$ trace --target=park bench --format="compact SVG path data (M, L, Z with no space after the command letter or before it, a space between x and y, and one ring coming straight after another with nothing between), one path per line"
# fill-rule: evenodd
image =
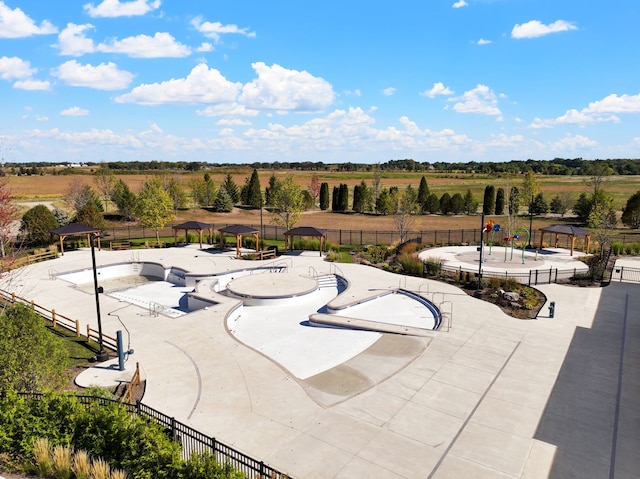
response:
M129 241L114 241L110 242L110 249L113 250L124 250L131 249L131 245Z

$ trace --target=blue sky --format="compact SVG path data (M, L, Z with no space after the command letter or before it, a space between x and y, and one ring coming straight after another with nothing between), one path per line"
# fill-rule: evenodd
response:
M428 162L489 161L565 158L639 158L640 147L640 5L630 0L401 0L396 2L348 0L297 1L131 0L0 0L0 157L6 162L41 161L204 161L212 163L250 163L256 161L307 161L373 163L406 158Z

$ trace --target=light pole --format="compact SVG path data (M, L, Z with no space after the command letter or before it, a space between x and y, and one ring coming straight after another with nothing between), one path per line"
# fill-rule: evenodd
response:
M97 362L103 362L109 359L108 353L105 350L103 344L103 340L101 318L100 310L99 293L101 289L98 287L97 272L95 254L95 247L94 240L100 233L95 234L91 234L91 250L95 297L98 328L99 350L95 357Z
M481 230L479 254L479 265L478 276L477 281L476 296L480 295L482 275L483 251L484 232L485 224L484 225L485 218L485 214L483 210L481 218Z
M533 235L532 228L533 211L534 199L533 192L531 196L531 201L529 207L530 224L529 231L529 244L527 245L527 249L531 249L533 248L531 244L531 239Z

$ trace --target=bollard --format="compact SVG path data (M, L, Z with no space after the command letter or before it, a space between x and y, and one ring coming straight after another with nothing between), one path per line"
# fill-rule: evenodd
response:
M549 316L550 318L554 318L555 308L555 301L551 301L549 305Z

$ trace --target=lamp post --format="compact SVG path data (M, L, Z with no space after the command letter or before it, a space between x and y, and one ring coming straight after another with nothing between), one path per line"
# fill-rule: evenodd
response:
M481 218L481 230L479 254L479 266L477 282L476 295L480 295L481 284L482 276L483 250L484 235L485 221L485 214L483 210Z
M98 328L99 350L95 357L98 362L103 362L109 359L108 353L105 350L103 344L103 340L101 318L100 310L99 293L101 289L98 287L97 272L95 254L95 246L94 241L98 234L91 234L91 250L95 297Z
M533 211L534 199L533 192L531 196L531 201L529 207L530 224L529 231L529 241L527 247L527 249L531 249L533 248L531 244L531 239L533 235L532 227Z

